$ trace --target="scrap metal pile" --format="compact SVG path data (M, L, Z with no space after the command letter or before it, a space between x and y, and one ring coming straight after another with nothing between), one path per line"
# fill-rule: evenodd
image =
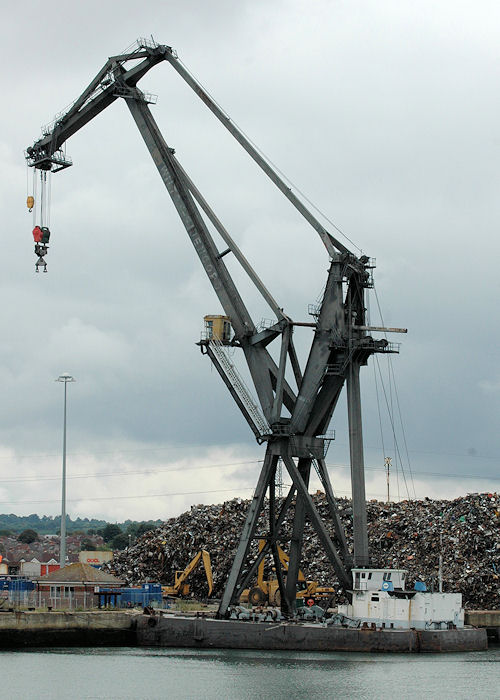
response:
M409 570L409 584L418 579L424 581L429 589L437 590L439 555L443 557L443 591L462 592L464 608L473 609L498 609L500 605L499 587L500 583L500 497L496 494L473 494L450 501L443 500L403 501L399 503L367 502L368 528L372 566L379 567L403 568ZM176 518L171 518L162 526L146 533L127 549L117 554L107 567L130 584L152 581L172 583L175 570L182 570L202 547L210 552L214 577L214 597L221 596L235 554L249 501L234 499L219 505L196 505ZM316 580L323 585L334 586L337 592L334 604L345 601L345 596L310 524L305 525L302 568L308 580ZM338 499L337 504L349 540L351 532L352 508L350 499ZM201 599L207 595L207 585L202 571L195 571L190 579L193 595ZM328 523L328 508L324 494L319 492L313 498L322 517ZM287 551L293 512L291 508L285 521L282 546ZM260 518L268 518L268 511L264 510ZM252 546L255 555L258 546L256 540Z

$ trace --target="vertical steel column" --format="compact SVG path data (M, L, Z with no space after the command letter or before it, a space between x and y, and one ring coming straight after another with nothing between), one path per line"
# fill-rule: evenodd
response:
M354 554L354 566L369 566L369 557L367 525L364 462L362 426L360 386L360 364L354 359L350 364L347 380L347 394L350 450L352 494Z
M301 494L297 493L291 542L290 541L289 562L286 582L284 608L284 612L289 615L293 615L296 609L296 603L297 581L301 558L306 509L305 500ZM307 489L309 485L310 471L312 459L300 458L298 465L298 470Z
M278 460L276 461L269 485L269 523L270 541L271 545L270 546L273 558L278 583L280 600L283 600L285 596L285 587L283 574L277 546L276 539L278 534L277 530L276 511L276 472ZM273 604L276 604L276 601L269 601Z

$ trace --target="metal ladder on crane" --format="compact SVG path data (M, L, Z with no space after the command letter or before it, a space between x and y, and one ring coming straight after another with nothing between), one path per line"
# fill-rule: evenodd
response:
M271 432L269 427L264 417L253 399L249 390L240 374L235 366L231 361L222 342L218 338L212 337L209 341L210 348L217 359L225 374L253 421L261 436L268 434Z

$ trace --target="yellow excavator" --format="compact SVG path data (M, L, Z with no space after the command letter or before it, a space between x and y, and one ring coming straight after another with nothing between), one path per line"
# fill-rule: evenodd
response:
M170 586L162 586L162 595L165 597L179 597L188 596L190 589L190 585L186 580L201 560L203 562L208 584L208 596L211 595L213 588L213 580L210 556L206 550L200 550L186 567L184 570L175 572L174 584Z
M264 580L264 574L265 558L263 558L258 567L257 578L257 584L251 588L243 590L240 599L240 603L249 603L253 606L268 605L281 606L281 595L277 578L272 578L268 580ZM334 589L330 587L321 587L317 581L306 581L303 571L299 570L298 577L296 598L309 606L313 605L320 601L328 600L334 592ZM278 544L277 548L279 559L284 571L288 570L289 557ZM265 545L265 539L259 540L259 553Z

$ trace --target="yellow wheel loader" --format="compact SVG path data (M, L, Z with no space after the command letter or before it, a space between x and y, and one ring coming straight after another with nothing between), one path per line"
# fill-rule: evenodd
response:
M281 606L281 596L277 578L272 578L268 580L264 580L264 573L265 559L263 558L258 567L257 578L257 584L251 588L243 590L240 599L241 603L249 603L253 606L262 606L266 605ZM332 587L321 587L317 581L306 581L303 571L299 570L298 578L296 599L301 601L306 605L310 606L322 601L327 601L335 591ZM289 557L278 544L277 548L280 561L285 573L288 569ZM259 553L265 545L265 540L261 539L259 542Z

